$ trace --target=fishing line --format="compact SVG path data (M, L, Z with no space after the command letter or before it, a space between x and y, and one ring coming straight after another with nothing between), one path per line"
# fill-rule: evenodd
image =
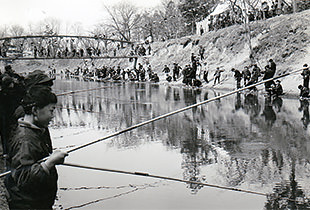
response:
M271 81L296 73L302 70L303 69L300 69L287 73L268 79L262 81L236 90L230 92L201 102L182 108L175 111L164 114L154 118L132 126L117 132L111 134L102 138L76 147L72 149L67 151L67 153L70 153L81 149L97 143L116 136L121 134L127 132L145 125L156 121L176 114L196 107L222 98L242 91L265 83ZM93 89L75 91L71 91L66 93L60 94L61 95L74 93L87 91L90 90L101 89L99 88L91 88ZM0 173L0 178L6 176L6 175L11 173L11 171L8 171L1 174ZM47 156L44 160L48 158Z
M187 180L176 178L166 176L154 175L148 173L142 172L134 172L119 170L103 168L87 166L78 164L68 163L64 163L60 165L66 166L83 169L86 169L100 171L115 173L130 175L136 176L140 176L158 179L162 180L166 180L185 183L190 184L200 185L204 186L209 187L220 189L246 193L251 194L263 196L265 196L271 200L275 200L278 198L273 198L269 197L273 194L264 193L250 190L246 190L237 188L223 186L219 185L211 184L200 182ZM288 198L286 200L294 202L301 202L298 200ZM94 202L90 202L86 204L88 205Z
M245 190L236 188L228 187L217 185L199 182L195 181L185 180L177 178L170 177L157 175L153 175L148 173L142 172L134 172L119 170L110 169L94 167L77 164L69 163L64 163L60 165L73 167L78 168L94 170L101 171L116 173L126 174L128 175L141 176L159 179L186 183L190 184L194 184L199 185L210 187L221 189L234 191L247 193L264 196L267 196L268 194L249 190Z
M145 125L156 121L176 114L196 107L222 98L253 87L271 81L284 77L302 70L303 69L299 69L299 70L292 71L291 73L286 73L282 75L268 79L262 81L255 84L250 85L230 92L201 102L185 107L172 112L167 113L154 118L137 124L119 131L111 134L100 139L90 142L67 151L69 153L83 148L94 144L100 142L118 135L132 130L134 129Z

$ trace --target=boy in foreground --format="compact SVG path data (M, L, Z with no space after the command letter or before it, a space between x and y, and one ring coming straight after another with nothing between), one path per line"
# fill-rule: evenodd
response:
M52 209L56 197L57 189L57 182L58 176L55 165L63 163L64 159L67 154L66 152L56 151L52 152L52 146L48 125L54 116L54 112L57 101L56 95L50 91L48 87L39 86L30 88L23 99L22 103L25 113L24 118L18 120L18 126L14 132L9 142L9 157L11 172L6 178L5 183L8 193L9 209Z

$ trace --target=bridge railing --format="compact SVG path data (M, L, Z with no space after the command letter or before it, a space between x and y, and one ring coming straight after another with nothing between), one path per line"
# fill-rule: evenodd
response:
M0 38L0 60L19 59L70 59L93 58L125 58L138 57L139 55L134 42L122 40L112 39L96 36L85 36L63 35L36 35L32 36L5 37Z

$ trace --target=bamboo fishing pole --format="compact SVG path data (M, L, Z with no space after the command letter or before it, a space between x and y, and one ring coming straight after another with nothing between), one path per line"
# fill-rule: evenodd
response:
M86 147L97 143L116 136L134 129L145 125L156 121L176 114L193 108L202 105L222 98L242 91L265 83L271 81L296 73L302 70L303 69L299 69L294 71L287 73L268 79L262 81L236 90L230 92L201 102L182 108L175 111L164 114L154 118L132 126L106 136L102 138L76 147L72 149L67 151L67 153L70 153ZM8 171L1 174L0 173L0 178L8 174L10 174L10 171ZM84 91L86 90L82 90L80 91Z
M271 81L296 73L302 70L303 69L299 69L288 73L286 73L282 75L268 79L262 81L236 90L230 92L213 98L182 108L175 111L164 114L154 118L137 124L124 129L111 134L104 137L100 139L81 145L74 148L66 152L68 152L69 153L83 148L91 145L105 140L116 136L123 133L130 131L134 129L145 125L156 121L176 114L193 108L202 105L222 98L242 91L265 83Z
M229 187L222 186L218 185L210 184L201 182L186 180L181 179L177 178L170 177L157 175L153 175L148 173L142 172L134 172L119 170L102 168L87 166L78 164L68 163L64 163L60 165L67 166L78 168L94 170L107 172L118 173L124 174L137 176L141 176L159 179L187 183L191 184L195 184L204 186L216 188L221 189L234 191L247 193L264 196L268 196L267 195L266 193L258 192L247 190Z
M62 96L72 94L83 92L91 91L94 90L98 90L110 87L108 86L104 86L102 87L98 87L89 89L85 89L73 91L70 91L62 93L56 94L58 96Z

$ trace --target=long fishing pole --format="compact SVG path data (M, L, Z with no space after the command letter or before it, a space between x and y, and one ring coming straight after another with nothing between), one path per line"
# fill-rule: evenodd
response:
M167 113L151 119L137 124L132 126L116 132L106 136L100 139L84 144L67 151L69 153L83 148L94 144L105 140L123 133L130 131L134 129L145 125L156 121L176 114L193 108L222 98L250 88L252 88L261 84L281 78L297 72L302 70L303 69L299 69L288 73L286 73L282 75L268 79L262 81L236 90L230 92L213 98L185 107L172 112Z
M247 190L229 187L199 182L195 181L185 180L177 178L170 177L157 175L153 175L148 173L142 172L134 172L119 170L102 168L87 166L78 164L68 163L65 163L61 164L61 165L73 167L78 168L94 170L101 171L116 173L118 173L130 175L141 176L159 179L186 183L193 184L201 185L205 186L210 187L221 189L234 191L247 193L264 196L268 196L267 195L266 193L258 192Z
M108 87L109 86L104 86L102 87L93 88L89 89L85 89L73 91L70 91L62 93L56 94L58 96L62 96L72 94L83 92L85 92L95 90L103 89Z
M187 180L176 178L170 177L157 175L153 175L148 173L142 172L133 172L120 170L103 168L88 166L78 164L70 163L64 163L60 165L67 166L77 168L93 170L100 171L115 173L125 174L128 175L141 176L146 177L172 181L185 183L192 184L200 185L208 187L211 187L219 189L234 191L263 196L267 196L270 194L255 191L242 189L212 184L205 183L201 182ZM298 202L298 200L287 198L288 201L297 202Z
M113 137L126 132L145 125L156 121L176 114L190 109L199 106L222 98L242 91L265 83L277 79L296 73L302 70L303 69L299 69L288 73L286 73L282 75L268 79L262 81L236 90L230 92L201 102L188 106L172 112L164 114L154 118L138 124L132 126L117 132L111 134L100 139L84 144L67 151L67 153L70 153L86 147L97 143ZM10 173L10 171L8 171L1 174L0 173L0 178Z

